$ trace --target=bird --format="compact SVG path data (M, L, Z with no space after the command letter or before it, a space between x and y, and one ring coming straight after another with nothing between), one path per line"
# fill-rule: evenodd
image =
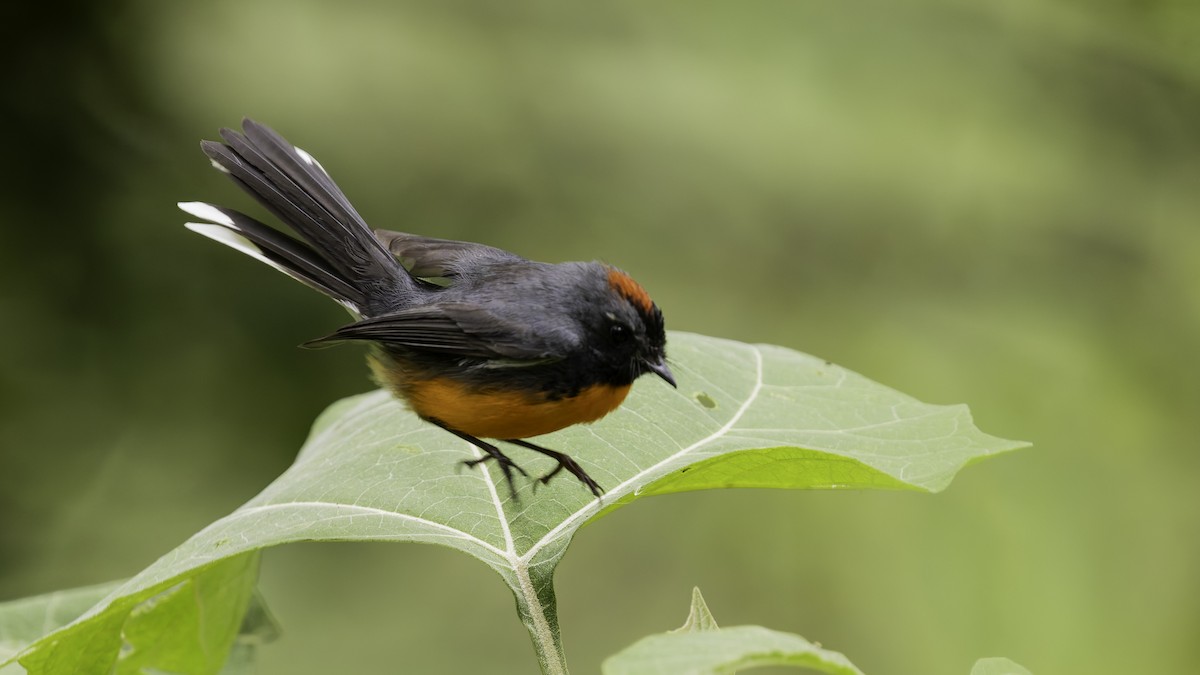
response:
M355 341L369 342L368 363L374 378L421 419L477 447L483 454L462 462L470 468L492 460L500 468L512 496L517 496L514 474L530 475L495 443L502 442L535 451L556 460L556 467L536 479L544 485L565 469L599 499L604 490L572 456L527 440L575 425L597 421L621 406L636 379L650 373L677 387L666 357L666 335L663 314L644 288L627 273L604 262L541 263L489 245L370 228L315 156L290 143L269 127L245 117L241 130L221 128L219 141L203 140L200 147L211 163L291 230L292 235L235 210L205 202L180 202L178 206L196 220L185 227L261 261L337 301L355 320L301 346L316 347Z

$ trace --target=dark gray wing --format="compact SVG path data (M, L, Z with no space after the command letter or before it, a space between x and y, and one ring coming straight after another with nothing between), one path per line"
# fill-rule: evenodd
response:
M525 261L522 257L501 249L481 244L428 237L385 230L374 230L375 236L415 277L453 277L480 263Z
M304 346L318 346L346 340L364 340L396 345L415 350L473 359L499 359L537 362L565 357L574 345L566 335L535 331L531 327L498 317L484 308L470 303L443 302L433 306L418 307L368 318L343 327L328 336L311 341Z

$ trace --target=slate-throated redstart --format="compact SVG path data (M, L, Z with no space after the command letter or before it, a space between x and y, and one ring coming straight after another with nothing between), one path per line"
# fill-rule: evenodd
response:
M545 483L565 468L599 497L602 487L570 456L523 440L603 417L621 404L635 379L651 372L676 385L665 360L665 331L662 313L642 287L621 270L599 262L540 263L491 246L382 230L371 230L317 160L264 125L245 119L242 133L227 128L219 131L224 142L202 141L202 150L218 168L294 231L299 240L237 211L199 202L180 203L182 210L206 222L186 224L190 229L241 251L324 293L346 307L359 320L305 346L353 340L373 342L369 360L375 378L423 419L475 445L487 454L464 463L471 466L495 459L514 494L513 470L529 475L486 438L502 440L557 459L557 467L539 479Z

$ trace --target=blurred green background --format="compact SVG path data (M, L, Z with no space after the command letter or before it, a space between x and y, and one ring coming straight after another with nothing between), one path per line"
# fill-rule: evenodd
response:
M648 499L583 530L558 572L564 645L577 673L596 672L600 660L642 636L682 624L692 585L699 585L722 624L756 623L800 634L844 652L868 673L965 674L976 657L1005 654L1039 673L1186 673L1200 660L1200 428L1200 13L1194 1L1059 0L872 2L365 2L361 0L174 3L121 0L59 8L49 18L7 8L4 184L0 266L0 600L129 576L257 492L288 465L316 414L334 399L370 388L359 350L302 351L293 347L344 322L342 308L278 274L186 231L175 201L207 199L260 213L201 156L196 142L251 114L320 157L372 225L490 243L549 261L598 258L624 266L652 292L673 328L782 345L819 355L930 402L969 402L982 429L1037 446L966 470L944 494L722 491ZM261 584L285 631L262 655L262 673L531 673L534 657L505 586L477 561L434 546L300 545L267 552Z

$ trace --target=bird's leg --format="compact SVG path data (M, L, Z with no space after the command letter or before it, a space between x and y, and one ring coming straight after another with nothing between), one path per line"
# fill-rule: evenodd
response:
M449 427L439 420L429 417L430 422L466 441L485 452L485 456L469 460L462 460L463 464L472 468L484 462L494 459L502 470L514 500L517 495L513 475L514 469L527 478L529 474L495 446L469 434L464 433Z
M582 483L597 497L601 496L603 489L575 460L563 453L545 448L521 439L504 439L505 442L514 444L540 453L557 460L558 466L548 473L538 479L543 484L548 484L549 480L564 469L575 476Z

